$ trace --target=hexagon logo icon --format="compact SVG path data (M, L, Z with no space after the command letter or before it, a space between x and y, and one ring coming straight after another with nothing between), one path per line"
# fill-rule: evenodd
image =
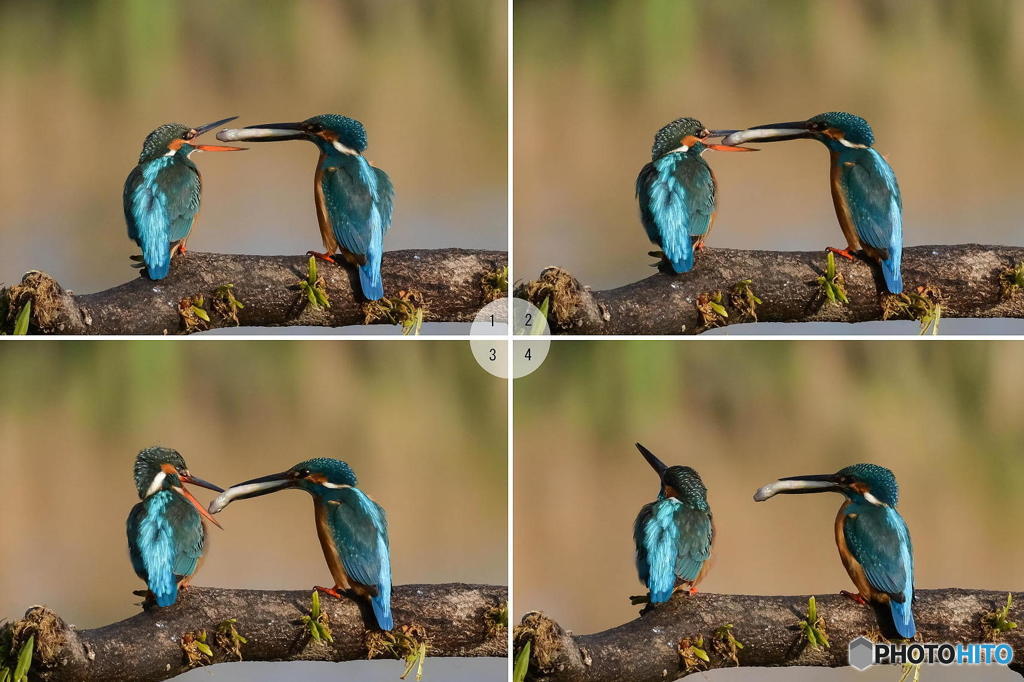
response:
M873 652L874 644L864 636L860 636L849 642L848 649L848 661L851 666L859 671L863 671L872 666L873 662Z

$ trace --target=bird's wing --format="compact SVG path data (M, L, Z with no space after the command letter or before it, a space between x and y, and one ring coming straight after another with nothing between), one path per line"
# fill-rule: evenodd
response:
M160 182L166 181L166 186L176 190L166 194L166 208L170 223L170 238L172 242L184 239L188 236L200 207L201 187L201 179L198 171L194 165L178 162L161 171Z
M635 521L634 528L634 539L636 551L636 565L640 581L646 585L648 581L650 570L647 547L645 542L645 538L647 526L653 515L654 503L649 503L642 508Z
M700 236L707 232L715 209L716 195L716 189L712 173L709 166L702 159L696 158L676 165L675 177L684 190L687 199L688 221L689 235L694 236Z
M172 530L174 554L173 561L173 571L175 575L180 577L189 576L195 572L204 550L205 536L205 530L200 516L188 501L175 494L172 502L167 506L166 511L167 520Z
M381 189L380 176L387 180L387 174L379 173L360 156L347 156L342 159L328 156L321 180L325 206L336 240L348 251L357 255L367 255L375 231L384 232L390 221L391 195L386 191L387 201L381 201L378 196ZM383 189L391 190L390 180ZM388 217L385 221L385 208Z
M637 178L636 191L640 206L641 219L650 240L661 247L671 262L687 260L692 248L690 237L702 235L708 230L715 207L715 188L710 169L701 159L680 158L679 154L671 154L644 166Z
M135 213L139 210L136 205L139 200L147 203L142 208L148 208L148 204L152 199L151 195L144 193L136 200L136 195L143 179L141 166L136 165L125 181L123 192L123 207L129 238L139 243L139 228Z
M373 172L376 176L378 202L382 227L382 232L386 233L390 227L392 218L393 206L394 189L389 177L384 171L376 167L372 167Z
M676 515L681 506L675 499L664 499L647 506L642 510L635 527L635 537L638 549L638 569L640 556L642 552L647 568L647 577L644 581L649 590L652 603L658 603L668 600L676 585L676 569L680 538L680 527L676 520Z
M886 593L898 601L904 601L908 593L912 593L913 575L912 547L907 527L898 513L889 506L864 511L853 515L848 514L844 524L844 534L847 546L855 559L861 564L869 584L876 590Z
M900 193L895 175L888 163L873 149L847 151L839 156L840 170L839 179L858 237L863 243L887 253L902 247L902 205Z
M674 516L674 521L678 529L677 551L674 570L677 578L691 583L698 578L704 564L710 556L713 537L712 519L710 513L685 507L680 505Z
M145 581L147 578L147 571L142 556L139 543L140 539L140 524L145 513L144 503L140 502L132 507L127 520L126 527L130 558L134 570L137 576Z
M377 587L391 583L388 533L386 517L383 509L357 488L342 488L334 498L339 504L326 503L332 516L331 531L346 573L353 580L368 587Z

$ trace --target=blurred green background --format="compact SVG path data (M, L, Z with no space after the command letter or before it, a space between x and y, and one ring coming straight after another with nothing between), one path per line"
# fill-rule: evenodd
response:
M0 2L0 114L6 133L0 152L0 281L12 282L31 268L46 270L77 292L95 291L136 277L127 256L139 250L126 236L121 195L125 178L136 163L145 136L158 125L174 120L194 126L238 113L238 125L300 119L325 112L344 113L364 122L369 136L368 159L388 172L396 188L396 209L386 248L507 248L507 6L503 0L263 0L93 0L85 1L37 0L33 2ZM203 209L188 246L198 251L259 254L301 253L321 246L311 193L317 151L310 144L259 144L243 154L199 154L194 158L204 178Z
M709 127L727 128L798 119L833 109L863 115L874 126L878 148L896 169L903 195L905 240L908 245L971 242L1024 245L1019 219L1024 209L1019 159L1024 153L1024 140L1019 131L1024 101L1024 3L1014 0L609 0L516 0L514 6L515 277L534 278L545 265L562 265L595 289L619 286L650 275L649 244L638 217L634 188L637 172L649 160L653 135L663 124L683 115L695 116ZM763 146L759 154L705 154L719 181L719 211L709 247L808 250L843 244L827 185L828 155L819 143L800 141ZM913 322L857 325L747 325L721 333L914 332ZM976 321L944 323L946 333L1024 333L1024 322Z
M128 559L124 520L138 499L131 475L138 450L159 443L179 450L194 473L223 486L281 470L312 456L333 456L351 463L361 486L388 511L395 584L455 582L507 584L507 422L506 383L482 371L463 342L189 342L135 341L131 342L29 342L0 344L0 430L5 444L0 469L4 492L0 499L0 617L19 617L31 604L45 604L79 627L95 627L127 617L139 610L133 590L143 588ZM287 492L233 506L217 517L225 529L210 528L207 556L194 584L264 589L300 589L331 580L316 535L308 496ZM504 660L495 660L489 679L504 679ZM193 488L197 497L206 504L214 493ZM474 674L466 678L449 669L450 679L482 679Z
M832 472L855 462L874 462L891 468L901 486L900 510L913 536L918 588L1022 589L1024 509L1019 501L1024 482L1019 392L1024 379L1024 344L1013 342L783 342L555 341L542 368L515 383L514 619L530 610L541 610L578 634L600 631L636 618L627 596L642 593L633 562L632 524L641 507L658 495L659 480L632 445L639 440L667 463L694 466L706 483L717 530L713 565L700 587L701 591L748 594L832 594L853 587L839 560L832 525L842 499L839 495L785 496L758 504L751 500L756 488L781 476ZM789 669L770 679L821 679L822 671L795 678ZM861 679L896 679L899 674L883 669ZM745 671L735 679L769 679L760 672ZM963 668L954 675L936 679L963 679Z

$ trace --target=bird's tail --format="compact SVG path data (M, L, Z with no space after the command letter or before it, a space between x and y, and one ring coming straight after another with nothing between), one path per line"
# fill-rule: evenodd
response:
M889 258L881 261L881 265L887 288L891 294L900 294L903 290L903 281L901 271L901 252L897 250L892 252Z
M149 587L153 595L158 606L163 607L173 605L176 601L178 593L178 587L177 582L172 577L170 581L161 580L155 581Z
M358 267L359 275L362 292L365 298L369 300L378 300L384 297L384 293L380 269L380 261L375 262L370 262Z
M912 639L916 633L916 627L913 616L912 609L912 598L899 603L891 598L889 602L891 612L896 630L900 636L906 639Z
M669 259L674 272L678 274L690 271L694 264L694 257L692 249L686 249L684 254L677 258Z
M152 280L160 280L164 278L168 275L170 264L170 248L168 242L161 240L156 240L158 244L153 244L145 243L143 250L143 258L146 265L146 270L148 277Z
M371 598L371 603L378 625L382 630L389 631L393 628L393 622L391 610L391 584L380 585L379 593L375 596Z

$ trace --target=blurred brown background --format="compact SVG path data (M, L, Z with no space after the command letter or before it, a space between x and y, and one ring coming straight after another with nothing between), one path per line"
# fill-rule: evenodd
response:
M1019 388L1024 380L1024 344L1007 342L758 342L563 341L554 343L543 367L516 383L515 412L514 585L516 620L529 610L541 610L578 634L603 630L636 618L627 596L642 593L633 562L632 524L639 509L658 495L658 478L632 445L639 440L667 463L694 466L705 481L718 532L712 568L699 588L704 591L749 594L821 594L853 589L835 548L833 523L841 495L785 496L758 504L751 500L756 488L781 476L833 472L849 464L868 460L891 468L901 486L900 508L913 537L918 588L964 587L1005 590L1022 588L1024 509L1018 499L1024 483L1024 426L1019 417Z
M296 120L327 112L349 114L367 125L369 159L389 173L396 188L396 209L386 248L507 248L507 6L503 0L269 0L257 3L244 0L97 0L85 2L40 1L0 3L0 115L6 134L0 149L0 280L10 282L31 268L49 271L66 286L82 293L116 285L136 276L127 257L139 250L127 237L122 208L122 184L137 160L145 135L169 120L198 125L238 113L237 125ZM259 254L301 253L321 246L310 189L317 155L311 144L257 144L243 154L198 154L194 158L204 177L202 213L188 246L198 251Z
M683 115L695 116L709 127L726 128L793 120L832 110L850 111L866 117L876 131L876 147L893 164L903 192L905 241L909 245L974 242L1021 245L1024 241L1019 219L1024 207L1019 159L1024 153L1020 124L1024 100L1024 3L1008 0L728 0L516 0L514 48L515 108L515 278L534 278L544 266L559 264L596 289L619 286L650 275L649 244L638 217L634 188L637 172L649 160L653 135L663 124ZM810 250L843 243L827 186L827 153L819 143L800 141L767 145L757 154L705 153L720 183L719 212L709 247ZM878 323L859 325L756 325L757 332L877 332ZM947 321L946 332L981 333L1024 332L1020 322ZM887 323L887 332L913 332L913 323ZM745 333L749 328L731 327L726 333Z
M0 617L19 617L30 604L45 604L79 627L99 626L137 613L139 599L130 593L144 586L131 570L125 535L125 519L138 498L131 475L137 451L157 443L180 450L193 473L223 486L277 471L314 456L333 456L351 463L362 488L388 512L395 584L456 581L502 584L506 583L506 384L481 370L464 344L363 342L9 342L0 346L0 431L5 445L0 470L4 493L0 498ZM316 535L309 495L288 491L232 506L217 517L225 529L210 528L210 546L194 584L271 589L301 589L330 579ZM192 488L198 498L207 504L215 493Z

